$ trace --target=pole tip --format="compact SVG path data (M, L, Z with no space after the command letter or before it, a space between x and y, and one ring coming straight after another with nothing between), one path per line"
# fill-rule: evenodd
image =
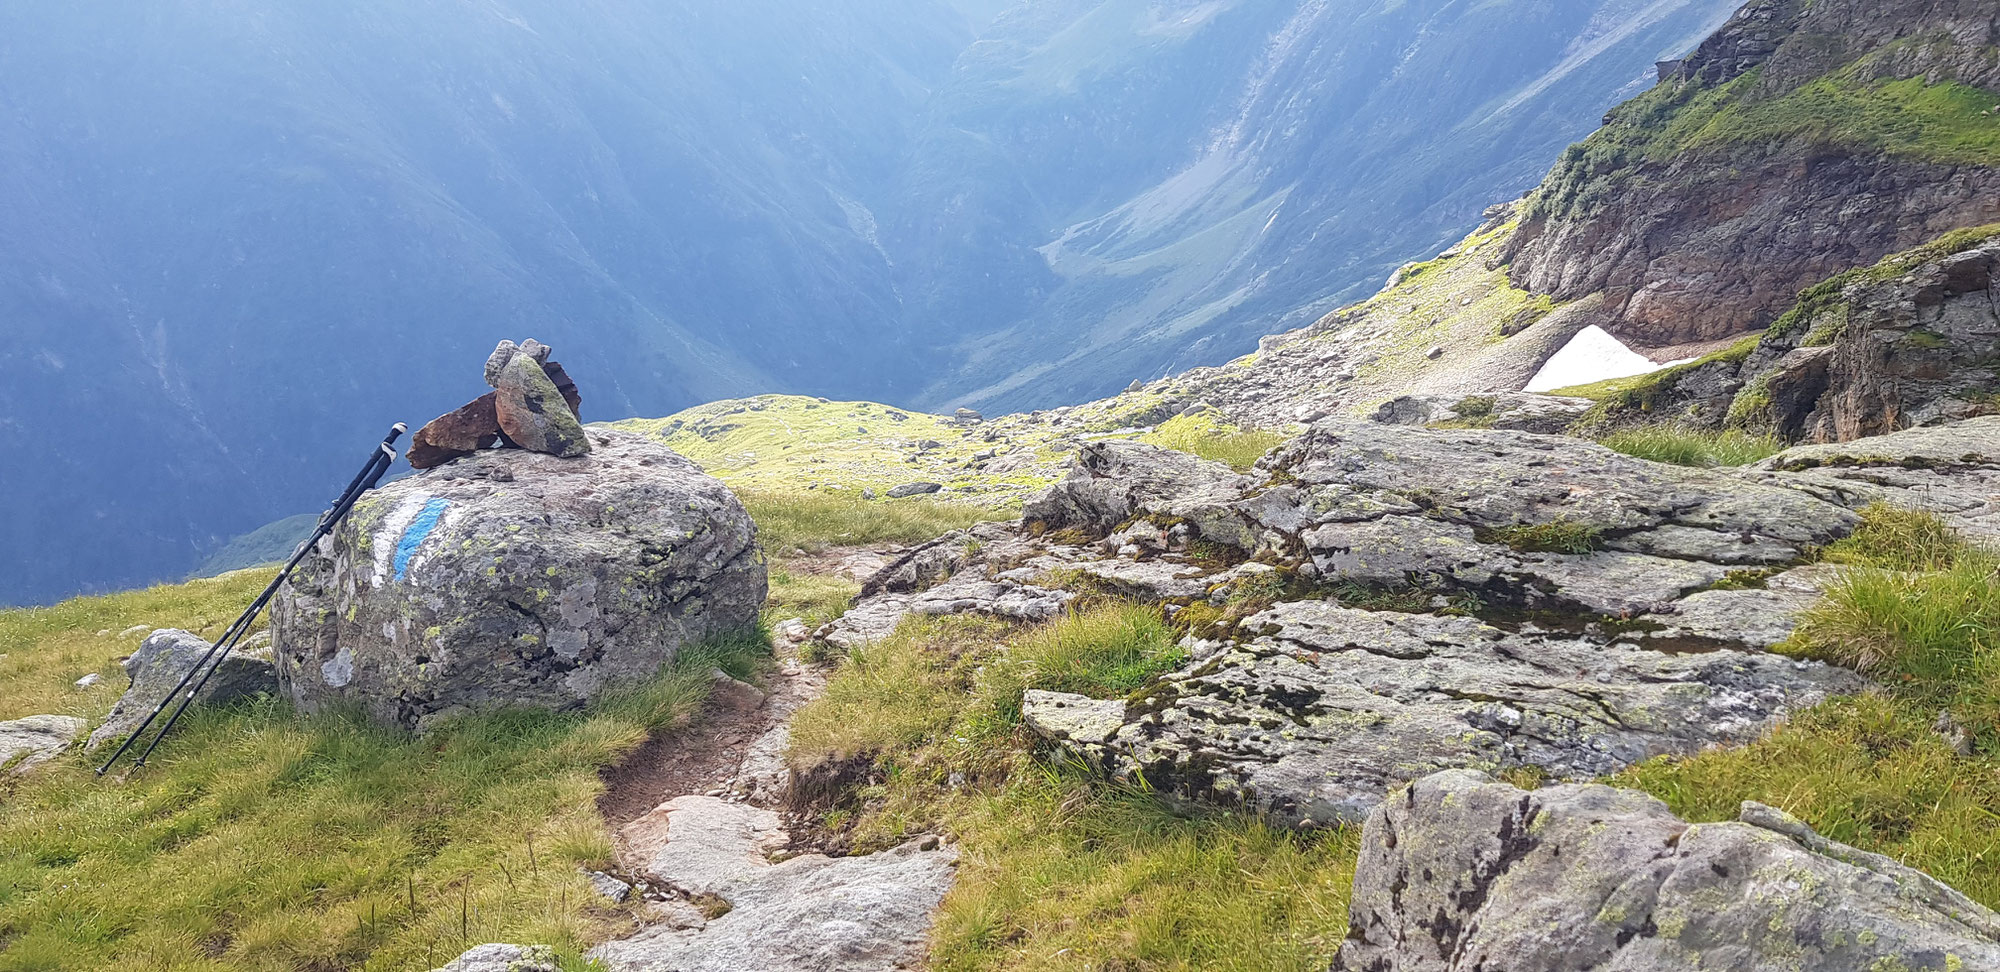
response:
M392 426L393 431L399 435L407 433L408 429L407 424L399 422Z

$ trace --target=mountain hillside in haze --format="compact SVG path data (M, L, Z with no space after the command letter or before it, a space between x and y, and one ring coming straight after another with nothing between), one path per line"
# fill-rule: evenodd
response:
M1485 205L1526 188L1571 139L1729 12L1722 0L1544 0L1500 3L1249 0L654 4L362 2L325 7L167 3L135 9L31 3L0 12L0 348L0 447L22 460L1 466L0 602L27 602L181 575L230 536L323 503L391 420L423 421L479 392L476 364L500 337L549 341L584 387L586 420L663 414L702 400L781 390L920 406L1052 404L1094 396L1168 368L1221 361L1381 280L1391 268L1463 234Z

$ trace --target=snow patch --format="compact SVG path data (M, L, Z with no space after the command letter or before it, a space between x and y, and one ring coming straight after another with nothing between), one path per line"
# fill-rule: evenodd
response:
M1663 367L1634 351L1598 326L1592 324L1580 332L1546 362L1524 390L1530 392L1547 392L1555 389L1650 373Z

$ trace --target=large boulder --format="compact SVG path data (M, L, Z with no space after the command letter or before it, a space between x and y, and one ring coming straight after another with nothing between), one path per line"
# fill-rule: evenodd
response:
M279 679L285 693L307 711L356 702L379 722L423 729L439 716L518 705L569 707L654 673L685 644L755 623L766 594L766 571L748 512L726 487L684 458L634 433L591 429L597 448L588 457L568 459L522 450L495 450L464 458L375 490L302 564L273 607Z
M129 688L113 706L103 723L91 734L85 748L90 751L129 735L210 651L211 641L181 629L160 629L152 632L135 652L121 663L129 679ZM218 704L276 691L277 683L268 638L254 635L222 662L208 678L196 701L203 704Z
M0 770L7 770L17 775L25 774L40 765L59 756L71 745L87 724L85 720L73 717L42 715L0 723Z
M1353 890L1349 935L1334 963L1334 972L1587 972L1681 972L1687 970L1858 972L2000 969L2000 916L1932 878L1889 859L1824 839L1793 817L1747 802L1740 821L1690 825L1646 794L1598 785L1557 786L1527 793L1472 771L1454 771L1426 777L1385 803L1369 817Z

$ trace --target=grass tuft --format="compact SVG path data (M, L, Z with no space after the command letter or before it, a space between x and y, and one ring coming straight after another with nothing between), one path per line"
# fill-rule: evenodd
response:
M1201 412L1170 419L1140 438L1141 441L1223 463L1240 472L1249 470L1267 453L1286 439L1279 433L1243 429L1216 421L1211 413Z
M1481 540L1507 545L1518 552L1538 552L1572 554L1583 554L1592 552L1600 546L1602 538L1600 528L1563 517L1543 523L1518 525L1494 530Z
M1039 746L1020 724L1020 696L1027 687L1066 690L1104 698L1124 694L1184 660L1155 608L1105 603L1033 629L973 618L912 618L888 639L853 653L829 682L827 696L801 710L793 730L794 763L870 754L873 780L826 820L849 834L857 850L892 845L916 833L950 832L960 838L961 872L933 933L932 969L958 971L992 969L1324 969L1345 933L1347 897L1360 835L1352 828L1302 835L1280 832L1241 816L1217 813L1186 815L1141 788L1111 784Z
M786 492L739 489L738 493L759 528L759 539L766 550L779 553L796 549L817 550L835 546L881 543L915 543L930 540L944 533L1007 516L995 510L927 497L910 497L894 500L865 500L854 492Z
M1707 468L1742 466L1759 461L1784 450L1785 445L1773 436L1758 436L1735 430L1716 432L1675 425L1653 425L1614 432L1599 439L1600 444L1620 453L1652 461L1684 466Z

